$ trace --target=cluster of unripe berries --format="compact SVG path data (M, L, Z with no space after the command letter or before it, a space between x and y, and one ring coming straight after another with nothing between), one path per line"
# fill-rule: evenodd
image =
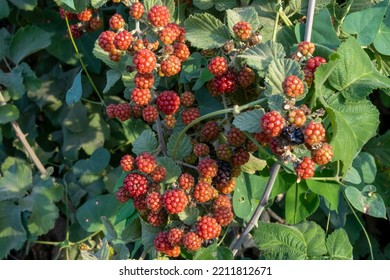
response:
M71 22L76 22L70 24L70 30L73 38L76 39L80 38L84 34L88 32L92 32L102 28L103 26L103 21L101 17L92 9L88 8L81 12L77 14L72 13L61 8L59 8L59 12L62 19L65 19L65 17ZM96 14L94 17L94 12Z

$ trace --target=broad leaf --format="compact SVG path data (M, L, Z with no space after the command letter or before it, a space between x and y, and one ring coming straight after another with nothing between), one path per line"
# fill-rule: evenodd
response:
M263 109L254 109L256 110L247 111L239 115L234 119L233 124L234 126L243 131L246 131L250 133L254 133L261 132L260 123L260 119L265 113Z
M222 104L214 97L209 93L206 87L201 88L195 92L195 97L197 102L199 106L200 112L201 115L205 115L209 113L211 113L224 108Z
M12 3L17 7L20 9L28 11L32 11L37 5L38 0L8 0Z
M336 260L352 260L353 254L352 256L352 251L353 249L351 244L348 238L348 236L344 229L337 229L331 234L327 237L326 244L327 249L331 259Z
M386 167L390 167L390 145L387 143L390 143L390 133L389 129L386 133L376 138L372 139L365 145L364 149L372 154L378 162Z
M0 201L17 198L23 197L29 188L32 183L32 172L30 167L25 164L17 163L4 172L2 177L0 177Z
M302 15L306 15L307 13L309 0L290 0L289 3L288 8L293 10L296 13L298 13ZM332 1L330 0L317 0L315 4L315 13L317 14L321 9L326 8L326 6Z
M107 0L91 0L91 3L92 7L96 9L101 7L109 1Z
M314 258L319 257L326 254L327 252L325 241L325 233L323 229L319 225L312 221L308 222L303 222L295 226L303 235L306 243L307 251L307 255L310 259Z
M179 165L177 165L175 161L172 159L168 157L162 157L157 159L158 164L166 168L166 174L165 178L163 182L167 184L171 184L175 182L177 180L181 173L181 169Z
M201 248L197 250L195 256L194 255L194 260L233 260L233 255L230 249L226 247L222 246L218 246L218 245L219 244L215 243L206 248Z
M194 5L200 9L203 10L207 10L211 8L215 5L215 8L219 11L224 11L230 8L232 8L236 6L236 1L234 0L193 0L193 5Z
M142 232L141 219L137 216L138 217L134 218L122 232L120 236L121 239L124 243L135 242L135 241L140 239L142 234Z
M119 79L121 79L122 74L119 72L115 70L108 70L106 74L107 78L107 82L105 88L103 89L103 93L107 93L116 83Z
M8 17L8 16L10 12L9 6L7 0L0 0L0 19L2 19ZM1 57L1 53L0 51L0 55Z
M116 260L125 260L129 259L130 255L130 254L129 250L125 244L121 243L113 245L113 248L116 254L113 259Z
M311 180L307 180L306 183L309 189L314 193L323 197L330 205L330 210L332 210L337 211L339 202L340 185L338 184L333 183L329 182L323 182Z
M14 105L10 104L6 104L0 107L0 124L4 124L17 120L19 117L19 112L18 108Z
M82 94L82 88L81 77L82 69L81 69L74 79L72 86L69 89L66 94L66 101L67 105L71 105L71 104L79 102L81 98Z
M390 9L388 8L387 7L387 11L378 31L378 32L373 43L376 50L380 53L384 55L389 56L390 55L390 51L388 47L390 43Z
M178 141L179 139L180 132L174 132L169 139L167 145L167 151L169 156L176 160L180 160L185 158L186 157L191 154L192 150L192 145L191 145L189 136L186 134L180 140L180 142Z
M377 170L377 169L374 157L370 154L365 152L361 152L354 160L352 165L358 172L364 183L370 184L374 182L376 176Z
M154 249L154 242L153 242L155 237L161 230L160 228L152 226L141 219L142 235L141 237L142 243L145 249L143 250L150 251L153 247Z
M158 145L158 143L155 134L150 129L148 130L144 130L140 136L133 142L133 146L132 151L137 155L138 155L144 152L152 152L157 149Z
M117 233L113 225L109 219L107 217L103 216L102 215L101 220L104 226L105 230L105 237L109 243L110 242L116 240L118 237Z
M194 207L186 207L186 209L178 214L179 219L185 223L187 225L194 225L199 217L199 213L200 215L198 208Z

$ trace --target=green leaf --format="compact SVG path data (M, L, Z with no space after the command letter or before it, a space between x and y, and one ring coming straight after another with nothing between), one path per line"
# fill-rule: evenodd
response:
M19 117L19 112L18 108L14 105L10 104L6 104L0 107L0 124L4 124L17 120Z
M224 108L222 104L207 91L209 90L205 87L201 88L195 92L195 97L197 102L199 106L200 112L201 115L205 115L209 113L211 113Z
M339 200L340 186L341 185L337 184L328 182L323 182L311 180L307 180L306 183L309 189L314 193L323 197L330 205L330 210L338 211Z
M16 205L10 201L2 201L0 204L0 259L5 258L12 249L17 250L22 248L23 244L26 240L26 233L22 223L20 206Z
M290 224L296 224L300 222L311 215L316 211L319 206L320 202L318 195L310 191L307 186L304 182L300 182L293 186L287 191L286 196L285 210L286 222Z
M254 133L261 132L260 123L260 119L265 113L266 112L262 109L254 109L256 110L247 111L242 113L235 118L233 122L233 125L239 129L243 131L246 131L250 133Z
M372 185L366 185L361 192L357 188L349 186L345 189L345 193L348 200L352 205L356 209L361 212L374 217L381 218L386 218L386 207L382 198L379 194L376 193L376 188Z
M241 166L242 173L243 172L245 172L250 174L254 174L258 171L260 171L264 169L267 165L267 162L264 160L258 158L250 154L250 156L249 161L245 164Z
M12 39L10 43L10 47L9 56L14 63L18 64L22 59L31 54L45 48L49 46L51 42L51 34L35 26L31 26L27 25L27 26L20 28L15 34Z
M141 219L142 233L141 240L144 247L144 250L149 251L153 248L154 248L154 242L153 242L155 237L161 230L160 228L152 226Z
M67 92L66 95L66 101L67 105L72 105L70 104L76 103L80 101L82 95L82 91L81 74L83 70L81 69L77 75L76 76L71 87Z
M120 71L120 66L121 66L120 62L115 62L109 59L109 55L108 52L106 52L99 46L97 40L94 45L93 51L93 55L97 58L104 62L104 63L112 69L115 70Z
M105 230L105 237L109 243L110 242L115 240L118 238L117 233L113 225L109 219L107 217L103 216L102 215L101 220L104 226Z
M311 259L319 257L326 254L327 252L325 241L325 233L323 229L319 225L312 221L308 222L303 222L295 226L303 235L306 243L307 251L307 256Z
M229 30L232 37L236 37L233 31L233 26L240 21L244 21L249 23L251 27L254 31L258 29L260 26L260 24L256 10L252 7L247 7L243 8L236 8L232 10L227 10L226 12L226 16Z
M193 5L197 7L202 10L207 10L211 8L215 5L215 8L219 11L224 11L228 9L232 8L236 6L236 1L234 0L193 0Z
M133 215L136 211L132 200L129 200L121 206L116 216L114 224L117 225L124 220L127 219ZM123 184L123 180L125 177L126 176L121 176L120 181L120 186L124 185ZM123 174L126 175L126 173Z
M166 168L166 176L163 182L166 184L171 184L177 181L181 173L181 169L179 165L177 165L175 161L171 158L167 157L161 157L157 159L158 164Z
M376 70L369 57L361 48L356 39L350 37L341 45L337 52L340 61L335 68L329 77L329 81L332 87L333 87L341 92L346 99L356 101L364 99L376 88L382 88L380 89L390 88L390 79L382 75Z
M25 92L25 88L23 82L23 76L21 72L16 70L14 67L10 73L5 73L0 70L0 84L4 85L8 90L13 99L17 99L21 98L24 94Z
M371 44L374 40L376 36L379 31L384 14L385 15L389 1L388 0L384 0L373 7L349 14L345 19L342 27L345 32L352 34L357 35L357 40L362 46L366 46Z
M141 219L137 216L138 217L134 218L122 232L120 236L121 239L124 243L135 242L135 241L140 239L142 234L142 232Z
M285 96L278 94L274 94L270 96L267 101L269 110L277 111L278 112L282 113L283 111L283 105L286 100Z
M274 41L267 41L267 42L259 44L254 47L250 48L245 51L237 57L244 59L244 61L248 66L253 68L261 73L265 73L267 70L270 63L275 60L279 59L283 59L286 55L282 44L276 43L272 42Z
M373 155L378 162L386 167L390 167L390 145L387 144L390 143L390 130L386 130L388 131L384 134L378 137L371 139L364 147L365 150Z
M107 0L91 0L91 3L92 7L96 9L101 7L109 1Z
M115 255L113 259L116 260L125 260L129 259L130 255L130 254L129 250L125 244L121 243L113 245L113 248L116 254Z
M8 16L10 12L8 2L5 0L0 0L0 19L2 19L8 17ZM1 53L0 51L0 55L1 57Z
M29 188L32 183L32 173L31 169L28 165L20 163L15 163L13 166L3 172L3 176L0 179L0 201L17 198L23 197Z
M201 14L190 15L188 19L184 23L185 28L187 32L186 35L186 39L191 42L191 45L198 48L203 49L217 48L223 46L230 38L229 30L220 20L209 14L205 13Z
M73 9L75 9L75 7L74 0L62 0L60 1L69 7Z
M185 223L187 225L191 225L195 224L200 214L198 208L194 207L186 207L186 209L178 214L179 219Z
M373 43L376 50L380 53L388 56L390 55L390 51L388 47L390 43L390 10L388 7L384 18L376 35L375 39Z
M361 152L354 160L352 164L352 165L358 172L364 183L370 184L374 182L376 176L377 170L377 169L374 157L370 154L365 152Z
M192 150L192 145L191 145L189 136L185 134L183 138L181 140L176 147L175 151L175 146L179 139L180 132L174 132L170 137L167 144L167 148L168 156L169 156L176 160L180 160L185 158L186 157L191 154Z
M2 44L0 44L0 58L2 58L8 53L9 49L9 45L12 38L12 36L8 31L6 28L1 28L0 31L0 42L1 40ZM1 0L4 1L7 3L6 0Z
M132 151L137 155L138 155L144 152L150 152L156 150L158 146L158 142L154 133L150 130L144 130L140 136L133 142L133 146Z
M103 93L107 93L116 83L120 78L121 80L122 75L121 73L115 70L108 70L106 74L107 78L107 82L105 88L103 89Z
M359 173L355 168L351 167L347 172L345 176L344 175L344 180L353 184L358 185L362 182L362 181L361 177Z
M298 13L302 15L306 15L307 14L308 6L309 1L305 0L304 1L300 0L290 0L288 8L290 8L296 13ZM332 0L317 0L315 4L315 13L317 13L328 5L331 1Z
M37 0L8 0L12 3L17 7L20 9L28 11L32 11L37 5Z
M327 249L331 259L336 260L352 260L353 257L352 252L353 248L348 238L348 236L345 230L343 229L337 229L331 234L327 237L326 244Z
M219 244L215 243L206 248L201 248L197 250L194 256L194 260L233 260L233 255L230 249L226 247L222 246L218 246L218 245Z
M367 141L376 134L376 131L379 124L379 113L375 106L369 101L362 101L353 103L345 101L340 97L335 96L335 97L330 98L323 104L329 116L332 123L333 135L332 141L330 143L334 150L334 161L340 160L343 162L342 173L345 174L351 166L353 160Z
M122 122L122 124L124 128L124 134L126 137L127 142L132 143L146 130L148 130L151 128L141 119L136 119L132 118L124 122Z

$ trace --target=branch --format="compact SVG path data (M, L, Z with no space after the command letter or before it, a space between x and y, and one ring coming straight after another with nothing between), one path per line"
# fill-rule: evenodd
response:
M309 0L309 4L307 13L306 26L305 32L305 36L304 40L308 42L312 41L311 40L312 29L313 23L314 14L315 6L315 0Z
M167 156L167 150L164 139L162 128L160 117L158 116L157 120L156 121L156 126L157 134L159 142L161 149L162 152L164 156Z

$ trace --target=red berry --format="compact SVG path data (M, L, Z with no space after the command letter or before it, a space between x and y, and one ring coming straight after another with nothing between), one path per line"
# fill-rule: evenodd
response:
M168 8L166 6L156 5L149 10L149 11L147 15L150 22L153 26L158 27L163 27L167 25L169 21L170 15Z
M141 18L143 14L145 9L144 10L144 5L140 2L135 2L131 5L130 9L129 14L132 18L136 20Z
M130 196L128 192L122 187L120 187L115 194L117 199L120 203L124 203L128 201L130 198Z
M248 67L244 67L239 73L238 77L238 81L241 86L245 88L250 86L251 85L255 82L255 75L254 71L250 68Z
M195 97L193 93L187 91L183 93L182 94L180 100L182 105L186 107L188 107L192 106L195 101Z
M228 70L228 71L220 76L214 77L212 80L214 88L221 94L226 93L231 93L235 91L237 87L238 78L236 73L232 70Z
M185 44L180 42L176 42L173 47L174 47L174 49L173 54L181 60L181 62L187 60L190 55L190 53L189 48Z
M142 74L151 73L154 69L156 66L156 58L155 54L151 51L146 49L140 49L133 57L133 62L138 72Z
M282 131L283 128L285 124L284 118L276 111L272 111L267 113L261 117L261 127L264 133L271 137L275 137L279 135Z
M246 164L249 160L250 156L247 150L242 147L240 147L235 149L231 158L232 165L235 166L240 166Z
M219 92L214 86L214 81L212 80L208 82L207 82L206 86L210 94L210 95L215 97L223 95L223 93Z
M135 173L130 173L126 175L126 176L123 183L123 187L128 191L131 197L135 197L140 196L146 193L147 191L147 180L145 176Z
M333 149L331 145L325 142L324 144L323 142L321 147L311 151L312 160L317 164L320 165L324 165L328 163L332 160L334 153L333 154Z
M125 51L130 47L132 40L132 34L126 30L123 30L116 34L116 35L114 38L114 44L117 49Z
M83 32L80 27L76 24L72 24L71 26L70 24L70 30L73 38L76 39L80 38L83 34Z
M232 151L229 144L221 144L217 146L216 151L217 158L221 160L229 161L232 155Z
M165 254L169 257L173 257L175 258L179 256L181 252L181 250L180 246L174 246L171 248L169 248L165 250Z
M251 35L252 29L249 23L244 21L240 21L233 26L233 31L237 38L241 40L241 41L245 41L249 39Z
M137 73L134 78L134 83L136 88L143 89L149 89L153 87L154 82L154 78L153 74L149 73L145 74ZM137 1L136 3L138 3Z
M167 127L167 128L172 129L175 127L176 123L177 122L175 117L173 116L175 115L166 115L164 119L164 122Z
M118 30L123 28L125 24L125 22L123 18L120 14L115 14L110 18L109 22L110 28L114 30Z
M213 210L215 211L217 208L222 207L226 207L230 208L232 207L231 200L227 195L218 195L218 197L214 200L213 205Z
M312 159L308 157L304 157L302 160L302 162L298 164L295 168L298 178L298 180L302 179L306 179L310 178L314 176L315 165L313 160Z
M302 80L297 77L293 75L289 75L291 76L286 77L282 84L284 92L288 97L296 98L300 96L304 93L304 85Z
M154 212L158 212L162 209L163 205L162 204L162 198L161 194L155 191L153 191L147 195L146 198L146 204L148 209Z
M318 67L322 64L326 63L327 62L325 58L318 56L317 56L309 59L308 60L306 63L306 64L305 68L309 70L314 73Z
M236 183L234 179L230 179L227 183L223 185L219 185L217 188L222 194L226 194L225 195L230 193L235 189Z
M190 251L197 251L201 246L203 241L201 237L194 232L189 232L184 235L182 240L184 247L188 249Z
M312 121L305 127L303 131L305 142L306 143L310 145L314 145L324 141L325 137L325 129L321 123L319 123Z
M298 52L302 54L304 56L310 56L314 53L315 49L315 45L311 42L303 41L298 43L298 49L297 47Z
M144 89L134 88L134 89L131 96L132 99L135 104L141 106L146 106L151 100L151 94L149 89Z
M132 54L134 54L143 49L145 49L144 41L141 39L137 39L133 41L131 45L130 49L132 52Z
M164 232L158 232L154 239L154 244L156 251L160 252L164 252L168 249L172 249L172 247L169 242L168 239L168 232L164 231Z
M173 28L166 26L168 27L166 27L159 31L158 35L160 40L163 44L171 45L177 39L178 35L178 33Z
M133 198L133 202L134 208L141 212L141 214L146 214L148 212L146 202L146 196L145 194L140 196L134 197Z
M106 108L106 113L108 117L108 118L112 119L110 118L115 118L116 116L115 117L115 112L116 104L109 104Z
M213 215L218 224L222 226L226 226L230 224L233 219L233 213L231 209L231 207L221 206L217 208L214 211Z
M162 166L157 166L151 174L151 179L152 177L153 182L158 183L162 182L165 178L166 174L166 168Z
M167 115L172 115L176 113L180 106L180 98L179 96L176 92L169 90L161 92L157 98L157 109Z
M122 156L121 161L120 159L120 164L121 168L124 172L128 172L132 170L134 170L133 169L135 165L135 160L133 156L127 154L127 155Z
M102 32L99 37L98 40L98 44L104 51L108 52L114 49L115 49L114 40L116 34L114 32L107 30L103 32Z
M303 68L304 74L304 79L307 84L308 87L310 88L314 80L314 73L310 70L305 67Z
M85 9L85 10L78 14L77 13L77 17L80 21L87 22L91 20L93 13L92 14L92 9Z
M295 110L289 112L288 117L288 121L292 126L297 127L303 127L306 121L306 117L304 111L303 111L299 109L295 109Z
M121 104L117 104L115 108L115 116L122 121L126 121L127 120L131 117L132 113L132 109L130 105L131 104L125 103L119 103Z
M123 54L122 51L121 51L117 49L114 49L109 51L109 58L110 60L115 62L119 62Z
M203 142L211 142L215 140L219 135L221 130L217 123L214 121L209 121L201 128L200 135L200 140Z
M161 66L160 71L163 76L171 76L175 75L180 72L181 68L181 60L177 57L175 55L171 55L169 56L161 62Z
M209 155L210 151L209 146L203 143L199 143L193 146L193 153L198 157L204 157L208 155Z
M209 71L216 76L220 76L227 72L228 70L228 63L227 59L223 57L217 56L210 61L208 67Z
M192 188L193 187L195 183L195 179L194 178L191 174L185 173L183 173L179 178L179 184L178 184L180 188L184 190L188 190Z
M158 212L152 212L154 211L149 212L147 219L148 223L150 223L152 226L159 227L163 226L167 221L167 215L166 211L162 209Z
M172 30L174 33L176 37L180 35L181 33L181 27L177 24L174 22L170 22L172 23L168 23L165 27L167 27L171 29L172 29Z
M62 19L65 19L65 15L67 16L68 20L73 20L77 18L77 15L70 12L66 11L62 8L59 8L59 12Z
M214 160L209 158L205 158L201 160L200 160L197 167L198 171L201 176L213 178L214 177L217 175L218 167L217 162Z
M213 217L208 216L204 216L200 218L201 219L197 222L196 229L196 233L202 238L206 240L216 238L220 235L221 229L221 227Z
M182 239L184 235L184 230L179 228L171 228L168 233L168 238L167 236L169 243L173 246L180 246L182 243Z
M179 27L180 33L180 34L177 39L178 42L185 43L185 36L186 32L184 28L185 27Z
M201 202L201 203L206 202L212 199L213 197L213 190L212 186L208 183L204 182L198 182L195 186L193 194L193 198L194 197L196 201Z
M89 23L89 28L93 31L95 31L102 28L103 26L103 22L102 18L101 18L99 16L91 18L90 22Z
M193 121L200 117L200 113L198 108L191 108L184 110L181 116L183 124L186 125L190 124Z
M166 210L171 214L176 214L181 212L184 211L188 203L188 199L185 193L181 190L177 189L172 189L174 190L169 190L164 192L163 197L163 204Z
M140 118L142 116L143 108L142 106L137 105L133 105L132 107L133 113L133 117L136 118Z
M143 152L137 156L135 160L136 162L137 167L140 171L145 173L148 174L152 173L155 168L156 168L157 164L155 156L147 152Z
M156 107L152 105L149 105L145 107L142 113L143 119L146 123L153 123L157 120L158 116L158 111Z
M266 146L268 143L270 139L270 137L266 134L263 132L259 133L255 133L254 136L254 137L257 141L257 142L263 146Z
M242 145L245 142L246 138L245 134L242 131L235 127L234 127L230 129L227 135L227 139L232 146L238 147Z

